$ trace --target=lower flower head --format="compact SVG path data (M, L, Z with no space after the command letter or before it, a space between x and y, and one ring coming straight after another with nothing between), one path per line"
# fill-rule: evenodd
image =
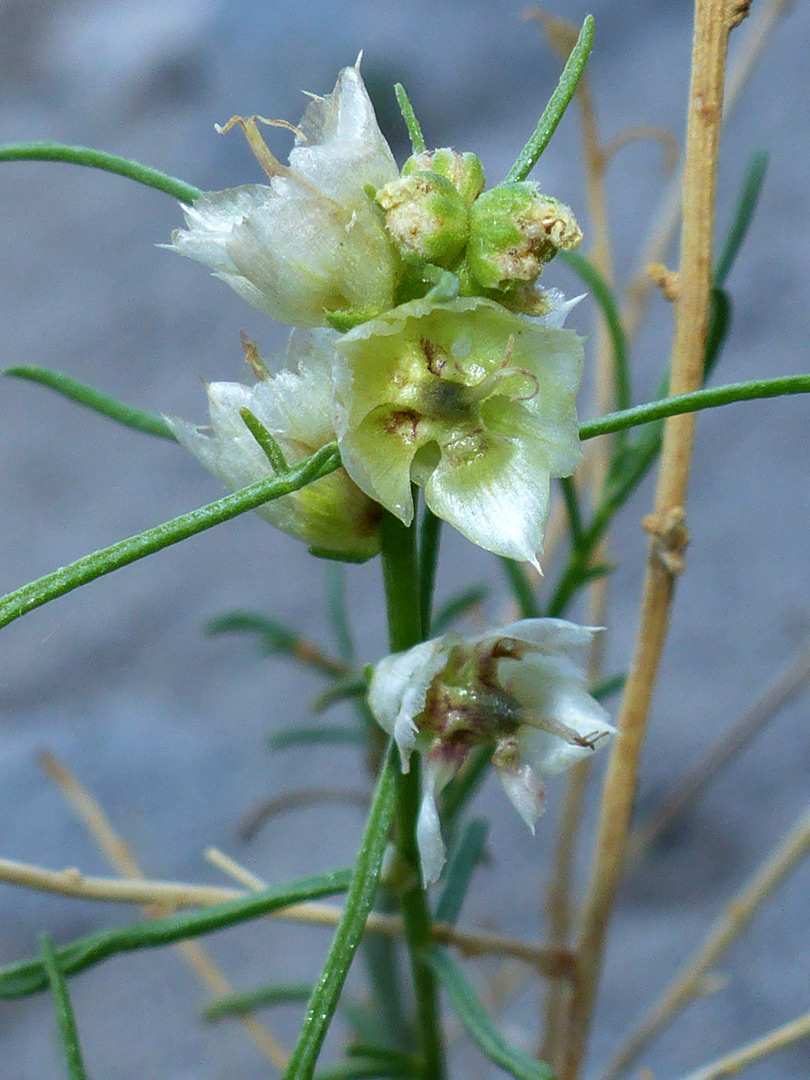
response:
M485 298L462 298L438 305L426 298L408 303L358 327L336 341L335 383L339 442L345 467L360 488L408 525L413 517L412 481L423 487L428 507L480 546L513 559L537 562L547 513L550 476L568 476L581 460L575 404L582 368L582 343L574 331L560 328L567 305L559 304L544 321L518 315Z
M588 755L615 731L604 709L587 692L581 656L595 630L554 619L529 619L470 638L451 633L385 658L375 667L368 700L375 718L397 743L405 772L414 748L424 757L423 797L416 831L425 884L437 881L445 860L436 797L476 747L492 747L492 761L509 799L532 830L544 804L543 777L561 772Z
M210 427L203 430L177 418L167 418L176 438L229 487L235 490L274 474L273 466L246 422L245 410L275 438L289 465L294 465L336 438L333 417L331 369L334 333L326 330L296 331L291 334L287 357L288 367L273 375L256 362L255 346L247 345L248 359L255 363L261 379L252 387L234 381L208 384ZM260 507L257 512L277 527L310 545L315 552L362 562L378 553L380 508L357 487L342 468L312 484Z

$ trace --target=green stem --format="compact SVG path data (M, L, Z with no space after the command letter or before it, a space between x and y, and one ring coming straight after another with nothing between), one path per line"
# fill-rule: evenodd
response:
M420 612L420 579L416 548L416 524L407 527L387 512L382 521L382 557L389 626L390 648L394 653L409 648L422 640L422 618ZM409 950L416 1003L417 1024L422 1054L423 1076L426 1080L442 1080L444 1073L443 1045L439 1019L439 1003L435 977L421 952L432 941L431 920L424 890L417 878L417 884L401 897L406 942ZM399 773L397 784L396 836L398 853L404 865L417 868L420 862L416 838L416 827L420 798L420 770L417 755L413 755L409 773Z
M161 416L128 405L111 396L78 381L64 373L32 365L10 367L2 371L2 375L20 378L42 385L54 390L63 396L132 429L173 441L175 437L168 424Z
M432 626L432 609L441 533L441 520L425 505L423 516L419 544L419 587L422 639L430 637Z
M675 396L605 415L592 422L580 425L580 439L584 441L602 435L677 415L726 405L738 402L806 393L810 393L810 375L798 375L737 383Z
M593 44L594 28L594 18L589 14L585 19L577 41L566 63L557 86L542 115L536 129L505 178L506 183L524 180L532 170L551 138L573 96L583 71Z
M376 788L341 919L336 931L321 975L310 999L298 1040L284 1075L284 1080L308 1080L312 1077L320 1050L338 1003L348 971L363 934L377 888L384 854L394 816L397 770L394 746L390 746Z
M91 148L50 142L28 142L0 146L0 161L52 161L96 168L123 176L170 195L185 203L191 203L203 193L200 189L162 172L125 158Z
M54 999L60 1035L65 1055L69 1080L87 1080L87 1075L84 1067L75 1018L65 980L60 969L53 943L47 935L43 934L40 939L43 962Z
M79 559L73 563L24 586L0 599L0 628L32 610L102 576L273 500L295 491L329 474L339 467L340 459L336 444L327 444L309 458L291 468L286 476L266 478L221 499Z

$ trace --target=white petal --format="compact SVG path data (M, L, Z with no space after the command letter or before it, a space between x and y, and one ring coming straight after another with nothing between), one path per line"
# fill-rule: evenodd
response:
M569 313L584 299L586 294L582 294L569 300L565 298L564 294L559 290L553 288L545 291L545 295L552 305L551 310L545 315L540 318L544 325L554 329L559 329L563 328Z
M508 797L521 817L534 834L536 821L544 809L545 790L543 784L528 765L523 764L514 769L496 768L497 774Z
M446 850L442 838L436 799L440 792L455 772L455 767L438 759L432 761L429 756L425 759L423 775L423 793L416 828L417 847L419 851L423 883L425 887L438 880L446 860Z
M447 636L422 643L406 651L385 657L375 667L369 690L369 706L376 720L396 740L400 753L403 771L408 771L410 754L414 746L418 732L414 719L424 708L428 689L433 679L447 662L447 655L455 639L448 644Z
M586 647L590 646L595 633L599 632L599 628L581 626L562 619L544 618L524 619L478 636L475 640L485 640L489 637L511 637L532 644L540 654L551 656L560 655L569 655L572 659L584 660L583 654Z

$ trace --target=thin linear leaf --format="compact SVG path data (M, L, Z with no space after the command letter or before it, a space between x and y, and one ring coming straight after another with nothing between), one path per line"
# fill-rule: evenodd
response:
M622 690L625 684L627 676L626 673L618 673L611 676L606 677L593 686L589 691L592 697L601 702L608 697Z
M52 389L68 399L134 430L169 440L177 441L169 426L161 416L128 405L109 395L76 380L64 373L32 365L24 365L6 368L1 375L24 379Z
M332 686L320 693L312 703L311 707L313 714L318 715L324 712L333 705L343 701L354 699L364 699L368 691L368 681L363 675L349 675L344 678L336 679Z
M585 256L575 252L560 252L561 257L584 282L600 306L611 340L613 354L615 399L618 409L630 408L632 401L629 373L628 348L619 310L611 288L597 269Z
M395 1077L419 1075L412 1064L407 1070L402 1065L395 1067L390 1063L376 1060L350 1062L320 1071L314 1074L314 1080L377 1080L388 1080Z
M457 922L474 873L482 858L488 831L488 823L482 819L476 818L467 823L451 855L445 875L445 881L435 912L435 921L453 924Z
M287 476L266 478L221 499L139 534L88 555L0 598L0 627L5 626L33 609L113 571L188 538L232 518L299 489L334 471L341 464L336 444L328 444L304 461L292 468Z
M376 892L384 854L393 821L396 798L396 781L399 770L393 750L390 745L381 771L340 922L336 931L322 972L308 1005L305 1019L299 1034L298 1041L284 1075L286 1080L308 1080L312 1076L319 1053L336 1008L348 971L361 938Z
M375 1059L381 1062L389 1062L392 1066L416 1072L416 1064L412 1055L403 1051L380 1045L364 1042L350 1043L346 1048L347 1056L369 1059Z
M214 1022L227 1018L244 1015L261 1008L289 1004L304 1004L309 998L313 987L309 984L295 984L293 985L268 985L217 997L206 1006L202 1015L205 1022Z
M69 1080L87 1080L74 1013L67 989L51 939L43 933L40 938L43 962L48 982L53 995L60 1035L66 1061Z
M593 17L589 14L584 21L576 43L565 65L557 86L542 115L535 131L504 179L506 183L524 180L532 170L551 138L573 96L584 69L592 47L595 26Z
M796 375L763 380L754 380L713 388L706 388L690 393L674 396L605 415L594 421L580 425L580 440L585 440L629 427L636 426L676 415L719 407L734 403L783 396L810 393L810 375Z
M411 144L413 154L425 153L426 145L420 125L405 89L401 82L394 85L395 96L404 122L406 126Z
M334 678L344 677L348 670L343 663L325 654L314 644L277 620L256 612L236 610L214 618L206 626L206 633L214 636L227 633L244 633L257 635L261 655L286 654Z
M348 608L346 592L346 574L343 566L337 565L327 566L327 610L341 661L348 666L354 663L356 655L356 650L348 614Z
M525 573L523 564L499 555L499 560L506 575L509 586L517 603L521 618L534 618L539 616L539 606L533 589Z
M202 194L201 190L167 174L134 161L88 147L50 142L28 142L0 146L0 161L52 161L90 167L120 175L170 195L184 203L191 203Z
M87 936L57 950L56 955L63 975L72 975L113 956L126 952L163 946L223 929L297 903L345 891L350 885L352 870L340 870L299 880L282 887L268 889L197 913L175 915L145 923L136 923ZM0 998L17 998L41 991L49 984L43 960L37 959L0 967Z
M278 751L294 747L321 744L338 744L365 747L366 741L364 734L361 730L325 725L311 725L305 727L287 728L272 734L267 740L267 745L270 749Z
M442 633L457 620L474 609L484 604L489 595L489 589L483 585L475 585L461 591L452 596L439 607L433 618L432 633L438 635Z
M448 993L457 1014L467 1032L487 1057L504 1070L520 1080L554 1080L554 1073L551 1067L510 1044L498 1030L482 1006L473 988L464 975L460 967L445 950L436 945L424 950L425 958Z
M765 151L760 150L753 154L741 189L729 229L719 258L716 265L714 278L716 286L722 286L730 273L755 214L768 166L769 156Z

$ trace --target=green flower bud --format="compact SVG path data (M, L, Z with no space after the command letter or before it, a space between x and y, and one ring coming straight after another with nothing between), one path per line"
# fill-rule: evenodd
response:
M434 172L423 171L412 173L388 184L377 193L376 201L386 213L385 221L386 229L404 257L417 257L443 267L449 267L460 258L467 241L469 229L469 212L465 201L450 180Z
M428 171L436 173L450 180L462 196L468 205L472 205L484 189L485 183L483 167L479 158L471 152L460 153L448 147L413 155L405 163L402 170L402 176L410 175L416 172Z
M558 250L572 250L578 247L583 236L570 208L552 197L541 194L533 182L519 182L501 185L483 194L471 207L470 236L467 251L467 262L470 273L483 289L506 289L518 282L533 282L540 274L544 264L552 259Z

